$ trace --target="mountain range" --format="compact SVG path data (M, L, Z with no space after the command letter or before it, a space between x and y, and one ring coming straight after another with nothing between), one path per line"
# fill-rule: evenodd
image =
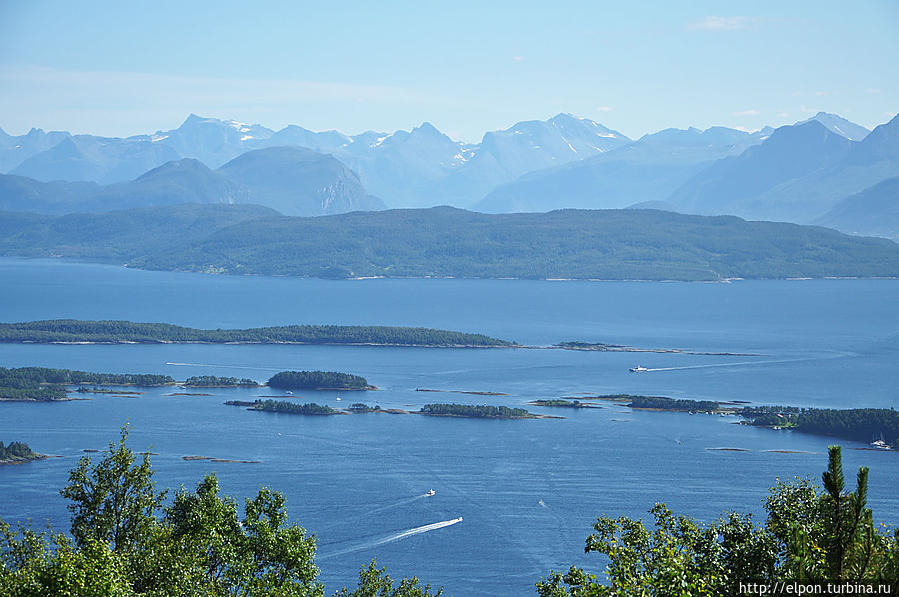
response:
M767 141L734 157L719 161L696 175L665 199L682 211L707 214L727 213L749 218L809 223L818 221L841 201L888 178L899 176L899 115L888 122L879 126L859 141L848 139L819 121L810 121L777 129ZM829 221L840 229L847 229L833 213Z
M191 203L204 204L254 204L268 207L286 215L320 215L362 210L377 210L385 207L380 200L367 194L355 173L334 157L303 148L289 146L247 151L214 171L198 160L187 158L168 162L147 172L130 182L102 185L90 182L43 182L15 175L0 175L0 209L55 214L114 211L131 208Z
M837 207L844 200L899 174L899 122L896 118L870 131L839 116L823 112L793 125L751 133L723 127L668 129L633 140L592 120L561 114L547 120L520 122L505 130L486 133L478 144L465 144L450 138L428 122L409 131L367 132L352 137L336 131L314 132L292 124L276 132L259 125L190 115L177 129L125 138L110 138L35 130L17 137L0 132L0 166L10 174L0 178L0 209L54 212L115 209L185 202L216 203L258 203L291 215L314 215L388 207L450 205L491 213L542 212L565 208L603 209L636 206L710 215L731 214L753 219L825 224L854 233L866 228ZM869 204L872 218L889 207L889 198ZM877 234L899 237L885 215Z

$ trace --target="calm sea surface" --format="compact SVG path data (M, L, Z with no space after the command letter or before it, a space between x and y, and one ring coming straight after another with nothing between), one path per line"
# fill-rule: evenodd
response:
M0 469L0 518L66 527L69 515L58 492L84 449L103 448L129 420L133 447L160 453L153 460L159 487L194 486L206 472L216 471L227 494L248 498L263 484L287 493L291 518L318 536L318 560L329 591L354 583L359 567L376 557L395 577L415 575L456 595L530 595L537 579L573 563L601 571L601 558L583 555L584 540L598 514L642 516L657 501L702 520L713 520L726 510L761 512L761 501L777 477L819 476L826 463L827 439L737 426L730 417L634 412L616 406L576 411L527 408L567 417L560 420L497 421L384 415L302 417L250 412L221 403L271 393L265 390L211 390L206 397L171 396L169 387L131 398L102 397L59 404L0 403L0 441L22 440L38 451L64 457ZM588 393L633 393L825 407L897 407L899 397L899 280L742 281L729 284L439 280L336 281L145 272L112 266L0 258L0 322L63 318L153 321L214 328L311 323L425 326L483 333L536 346L571 340L758 354L754 357L572 352L555 350L435 349L313 346L76 346L0 345L0 366L47 366L98 371L163 373L181 379L198 374L250 377L261 381L284 369L325 369L361 374L382 390L360 394L309 392L296 397L337 407L357 401L409 409L434 401L523 405L530 400ZM864 463L871 468L870 502L879 521L899 525L899 454L844 449L847 472ZM504 392L510 396L490 397L415 392L416 388ZM261 461L257 464L188 462L185 455ZM663 370L635 375L627 371L635 364ZM772 449L801 450L815 454L773 454ZM745 453L708 450L720 447L744 448ZM461 524L438 525L459 517Z

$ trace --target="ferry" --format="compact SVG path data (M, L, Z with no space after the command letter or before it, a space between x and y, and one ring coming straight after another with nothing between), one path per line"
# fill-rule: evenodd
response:
M630 372L645 372L650 371L650 369L640 365L639 365L629 369Z
M435 490L431 489L429 489L427 493L424 495L428 496L432 496L436 494Z

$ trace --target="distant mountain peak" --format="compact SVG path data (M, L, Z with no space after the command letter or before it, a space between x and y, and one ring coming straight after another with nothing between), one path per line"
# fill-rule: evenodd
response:
M430 122L426 121L419 126L414 128L411 132L413 134L417 133L435 136L446 136Z
M818 122L832 132L854 141L860 141L866 137L870 132L867 128L852 122L838 115L819 111L815 116L795 124L799 125L814 121Z

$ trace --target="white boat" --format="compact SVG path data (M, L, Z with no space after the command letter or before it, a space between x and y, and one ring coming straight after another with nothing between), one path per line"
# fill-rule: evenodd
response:
M341 401L341 399L338 395L336 398L337 401Z
M872 441L870 445L872 448L884 450L889 450L893 449L884 441L882 433L881 432L879 439Z
M425 495L428 496L432 496L436 494L435 490L431 489L430 489L426 493Z
M629 369L630 372L646 372L651 370L643 366L639 365Z

